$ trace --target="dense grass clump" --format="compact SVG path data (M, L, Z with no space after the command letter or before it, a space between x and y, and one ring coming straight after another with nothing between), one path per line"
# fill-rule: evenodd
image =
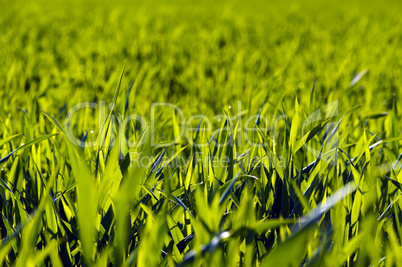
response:
M0 193L0 264L7 266L68 266L72 265L117 266L193 265L198 266L299 266L398 266L402 261L402 201L402 136L401 121L402 65L402 6L399 1L303 2L264 3L257 0L252 3L207 1L198 3L153 1L145 3L121 2L66 1L8 2L0 0Z

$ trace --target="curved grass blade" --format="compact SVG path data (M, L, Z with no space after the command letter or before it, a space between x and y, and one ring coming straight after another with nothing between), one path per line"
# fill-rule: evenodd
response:
M222 205L223 203L227 198L229 196L232 189L236 181L240 174L240 171L239 171L232 180L228 187L222 195L219 201L219 204Z
M16 134L8 137L2 140L0 140L0 147L7 143L15 138L20 136L24 134L22 133L18 133L20 134Z
M7 161L14 153L18 151L26 148L43 141L58 134L59 133L53 133L55 134L50 134L43 136L42 136L27 143L23 145L11 152L6 156L4 158L0 159L0 163L3 163Z

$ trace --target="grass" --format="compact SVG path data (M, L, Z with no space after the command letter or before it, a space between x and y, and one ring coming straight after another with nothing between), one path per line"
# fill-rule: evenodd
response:
M319 1L272 3L209 2L189 3L183 1L138 3L41 1L24 3L0 0L2 14L0 22L0 263L6 266L47 266L51 265L122 266L190 265L241 266L399 266L402 259L401 192L402 188L401 111L401 5L398 1L371 2L355 1L349 2ZM93 103L93 108L78 109L80 103Z

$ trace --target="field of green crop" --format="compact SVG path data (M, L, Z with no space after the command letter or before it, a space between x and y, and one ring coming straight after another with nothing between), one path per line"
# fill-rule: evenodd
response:
M315 0L268 3L259 0L243 1L137 1L0 0L0 266L372 266L402 266L402 254L402 2L398 0L372 1L321 1Z

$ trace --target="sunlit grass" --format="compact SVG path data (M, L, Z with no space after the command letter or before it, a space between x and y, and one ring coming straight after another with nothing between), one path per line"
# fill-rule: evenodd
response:
M396 1L373 3L319 2L267 4L256 1L252 4L207 2L192 4L176 1L172 3L111 3L49 2L42 0L22 7L17 2L0 4L4 13L0 18L0 263L6 266L92 265L107 266L205 265L216 266L365 266L369 265L396 266L401 262L401 201L402 179L401 104L401 5ZM68 118L72 108L81 103L92 103L92 108L82 108ZM71 134L78 139L72 143Z

